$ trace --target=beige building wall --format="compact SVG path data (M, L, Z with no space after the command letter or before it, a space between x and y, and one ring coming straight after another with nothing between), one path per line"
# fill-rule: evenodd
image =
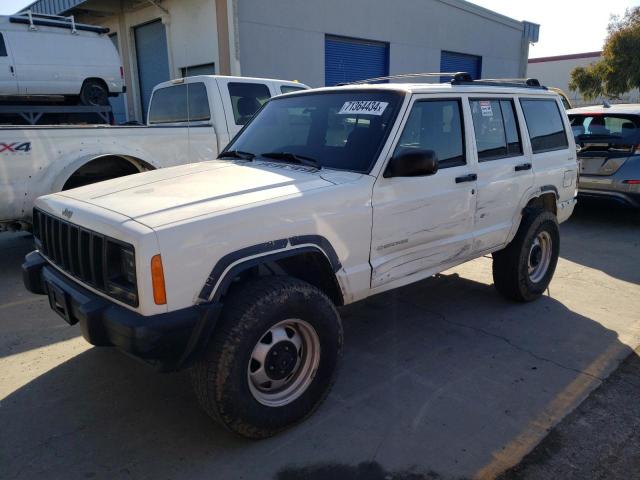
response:
M234 15L236 11L234 0L164 0L155 2L131 0L92 0L82 5L82 9L76 15L78 21L107 27L118 36L118 45L124 68L127 91L125 98L127 120L139 120L143 118L141 105L135 42L134 27L158 20L162 21L166 29L167 51L170 75L171 79L182 77L182 68L214 63L216 74L240 75ZM225 29L221 43L219 33L221 24ZM222 17L218 17L218 11L226 6Z
M601 104L605 99L601 97L594 100L585 100L579 92L569 90L570 72L575 68L580 66L585 67L596 62L600 59L600 52L592 52L590 53L533 59L529 59L527 77L539 79L542 84L547 86L560 88L566 93L574 107ZM607 100L611 103L640 103L640 95L638 91L634 90L622 96L622 99L612 100Z

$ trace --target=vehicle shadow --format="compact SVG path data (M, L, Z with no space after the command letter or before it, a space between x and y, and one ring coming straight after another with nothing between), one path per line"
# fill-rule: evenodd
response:
M561 257L582 265L602 271L611 276L624 281L640 284L640 230L640 211L602 203L591 200L579 202L571 218L565 223L561 225L562 236Z
M549 296L527 305L509 303L498 296L491 286L454 275L441 275L342 309L345 331L344 359L333 391L320 409L304 423L273 438L258 442L241 439L216 426L198 407L190 388L187 372L164 376L112 349L93 348L56 367L11 394L0 403L0 462L5 478L40 476L51 478L202 478L285 479L322 478L313 472L332 471L346 479L371 468L350 468L359 464L384 466L385 471L406 472L401 478L459 478L479 473L489 479L495 470L516 461L593 388L633 350L620 342L616 332L570 310Z
M58 317L49 309L47 297L42 295L35 295L27 291L24 287L21 274L21 265L26 254L34 250L33 237L26 233L5 233L0 234L0 359L40 347L71 339L80 335L78 328L71 328Z

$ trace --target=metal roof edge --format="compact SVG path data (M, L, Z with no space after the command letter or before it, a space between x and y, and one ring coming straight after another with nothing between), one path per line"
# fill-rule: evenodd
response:
M524 29L523 23L520 21L472 3L465 0L436 0L440 2L448 5L483 17L497 22L521 31Z

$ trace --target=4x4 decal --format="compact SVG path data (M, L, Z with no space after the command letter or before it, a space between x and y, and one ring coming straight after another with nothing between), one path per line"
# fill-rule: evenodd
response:
M11 143L0 143L0 153L27 153L31 151L31 142L15 142Z

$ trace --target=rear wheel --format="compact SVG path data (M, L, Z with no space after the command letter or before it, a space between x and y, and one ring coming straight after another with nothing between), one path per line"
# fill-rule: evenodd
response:
M80 101L83 105L92 106L105 106L109 104L108 96L109 94L108 90L105 84L98 80L86 80L83 85L80 94Z
M555 215L547 211L536 210L526 214L514 239L506 248L493 254L493 273L494 283L498 291L507 298L523 302L532 301L542 295L547 288L554 274L559 254L559 229Z
M328 393L333 383L342 343L342 328L339 316L332 303L324 293L305 282L289 277L263 277L238 286L225 303L222 316L205 354L191 369L192 382L200 404L210 416L235 433L251 438L266 438L306 418L317 408Z

